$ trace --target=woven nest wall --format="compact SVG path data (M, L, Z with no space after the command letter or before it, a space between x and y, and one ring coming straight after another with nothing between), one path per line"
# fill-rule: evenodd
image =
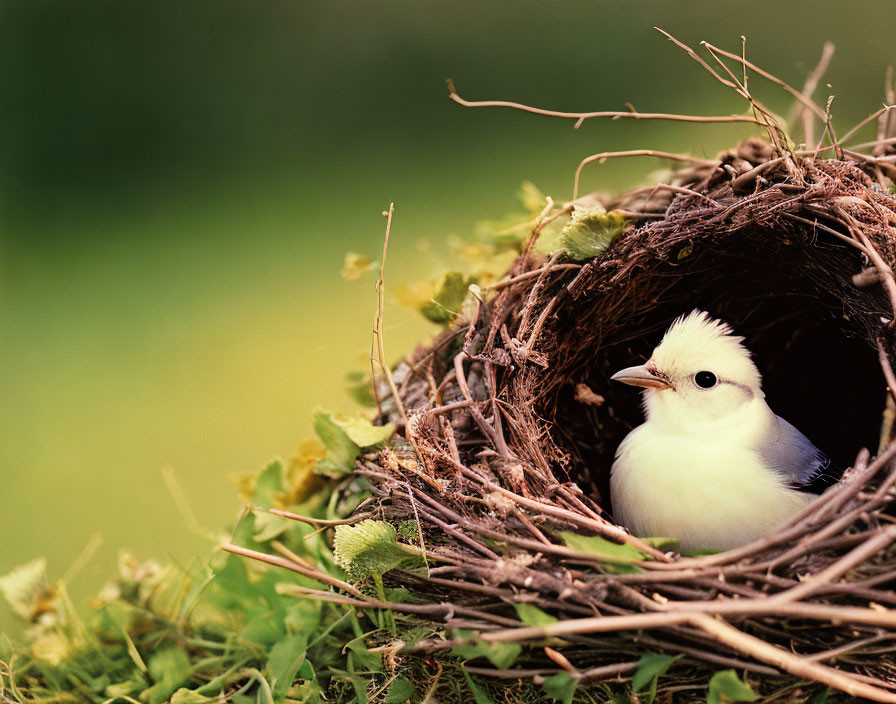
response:
M857 696L896 702L896 664L888 654L896 642L896 528L893 510L896 444L890 444L893 408L887 388L894 348L896 201L885 186L893 175L892 151L866 156L838 151L832 160L800 155L753 138L714 160L694 160L665 185L636 189L604 204L625 214L628 225L604 254L584 263L534 256L532 246L547 218L534 228L529 246L502 284L465 320L413 355L394 375L405 415L393 401L387 417L398 422L406 444L363 458L357 471L371 483L376 518L417 522L430 565L428 577L392 571L385 580L409 587L429 603L421 612L440 624L475 629L484 642L519 642L529 646L515 670L470 666L470 672L501 678L538 677L565 670L581 682L623 677L646 648L685 656L670 670L691 683L723 667L737 667L775 682L776 677L820 682ZM667 554L629 535L614 523L606 487L615 448L642 417L638 393L609 381L612 371L645 360L673 318L697 306L730 323L754 352L771 406L849 468L845 477L773 536L729 552L693 558ZM642 552L639 560L584 554L562 539L564 531L604 538ZM557 619L556 623L525 627L512 607L530 602ZM404 650L436 657L460 641L439 637Z

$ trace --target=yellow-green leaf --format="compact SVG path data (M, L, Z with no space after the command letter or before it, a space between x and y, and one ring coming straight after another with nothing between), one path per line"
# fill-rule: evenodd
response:
M455 646L451 651L451 654L465 660L483 656L490 661L492 665L499 669L506 669L514 663L522 652L522 647L519 643L487 642L477 637L473 642ZM460 629L454 632L454 637L458 639L470 639L477 635L474 631Z
M517 197L524 208L530 215L537 215L546 207L546 196L535 184L530 181L525 181L521 186L517 193Z
M727 704L727 702L752 702L758 699L759 695L754 692L749 685L741 680L733 669L716 672L710 679L707 697L707 704Z
M617 544L609 541L599 536L585 536L573 532L565 531L560 533L568 547L589 557L593 557L600 561L617 564L627 564L644 560L646 555L629 544Z
M613 211L606 213L601 206L596 204L585 207L576 206L568 222L561 232L561 249L574 260L582 260L592 258L603 253L611 243L623 230L625 223L624 217L620 213Z
M19 566L0 578L0 592L14 614L30 622L39 613L44 610L53 596L47 578L45 558L37 558Z
M652 547L663 552L675 552L679 551L680 547L679 539L668 537L645 537L640 539L651 547Z
M538 607L527 603L516 603L514 606L520 620L528 626L543 626L556 623L558 619L545 612Z
M550 677L546 678L542 685L543 688L548 695L561 704L571 704L578 682L573 676L566 672L561 672Z
M334 538L334 555L336 563L350 574L353 580L358 581L372 575L380 575L394 569L416 569L423 565L422 559L404 549L397 543L395 528L387 522L368 519L355 524L336 526Z
M367 256L353 252L347 252L344 259L344 264L341 275L344 280L351 281L358 280L365 274L374 268L377 265Z
M444 324L451 323L461 311L462 307L470 285L476 283L476 277L468 277L460 272L448 272L440 277L436 283L434 292L430 299L423 304L420 308L421 313L428 319L435 323Z
M361 448L373 446L389 440L395 430L394 424L387 424L383 426L375 426L368 420L360 416L355 416L344 418L335 414L331 416L332 422L342 429L351 441Z

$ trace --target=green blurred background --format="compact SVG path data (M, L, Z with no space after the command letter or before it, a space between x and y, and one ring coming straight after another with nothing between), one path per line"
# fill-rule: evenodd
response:
M841 131L880 106L885 68L896 61L896 3L880 1L625 2L303 2L299 0L123 1L1 0L0 25L0 574L37 554L49 558L51 576L60 576L97 532L105 543L70 585L80 601L111 575L117 550L185 562L211 546L189 530L161 476L170 466L201 526L224 531L240 507L231 477L291 451L310 432L309 413L316 406L352 410L343 382L345 372L364 368L375 301L372 278L347 284L338 275L347 249L378 257L384 225L381 210L397 202L387 285L419 279L440 269L446 235L468 233L476 221L515 209L514 192L528 178L559 200L569 198L574 167L583 156L597 151L648 147L710 155L748 132L741 128L626 121L590 121L576 132L570 123L501 110L466 110L448 101L443 78L454 77L462 94L471 99L506 98L564 110L623 109L627 100L642 111L742 113L744 105L651 28L658 25L693 45L704 39L737 52L746 34L749 57L798 86L814 65L826 39L839 48L818 98L836 93L833 110ZM585 186L616 191L641 179L659 164L633 159L590 169ZM386 344L395 358L432 329L417 316L389 303ZM779 91L754 77L752 87L784 112L790 104ZM5 612L0 612L0 630L17 630Z

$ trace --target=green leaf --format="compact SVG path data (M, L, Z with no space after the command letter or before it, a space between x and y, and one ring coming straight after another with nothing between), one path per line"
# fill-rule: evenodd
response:
M312 633L319 627L322 609L322 602L309 598L305 599L297 599L294 603L287 607L287 614L283 622L291 632L299 632L307 634Z
M327 449L327 457L318 464L317 469L322 472L349 473L354 469L355 460L363 448L379 444L388 440L394 432L395 427L392 423L382 426L374 426L370 421L359 416L346 418L322 411L315 411L313 418L314 431Z
M713 549L696 549L698 550L686 551L683 556L690 557L700 557L718 554L722 551Z
M202 704L213 701L213 698L207 697L194 690L190 690L185 688L179 688L172 696L170 700L170 704Z
M616 564L626 564L644 560L646 555L629 544L617 544L609 541L599 536L584 536L575 532L563 531L561 535L566 545L574 550L590 557L596 558L600 561Z
M395 427L392 423L382 426L375 426L367 419L360 416L354 416L346 418L334 415L330 417L337 426L341 428L351 441L362 448L370 447L388 441L395 431Z
M679 539L668 537L646 537L641 540L651 547L663 552L678 552L680 549L680 544Z
M349 438L347 434L333 420L331 414L321 411L316 411L313 416L313 427L315 433L327 449L327 457L317 465L317 470L324 473L350 473L354 468L354 462L360 453L361 448Z
M263 469L256 482L253 497L253 503L263 508L271 508L275 506L275 496L284 491L282 463L278 460L274 460Z
M531 181L524 181L517 193L518 200L528 213L532 215L537 215L546 207L546 198L544 193Z
M387 690L385 704L402 704L405 702L409 702L415 693L415 688L411 682L406 677L400 676L394 680Z
M157 652L149 659L148 666L149 673L154 683L151 687L141 692L140 699L150 704L160 704L170 698L175 691L185 685L189 679L191 671L191 663L188 655L182 648L172 647Z
M556 623L558 619L548 614L538 607L531 604L523 603L516 603L514 606L520 620L528 626L542 626Z
M616 211L607 212L596 202L576 206L568 222L561 232L561 249L574 260L588 259L603 253L611 243L623 230L625 223L624 217Z
M400 638L408 647L413 646L427 637L433 632L432 628L425 626L415 626L401 633Z
M818 693L813 696L810 701L810 704L826 704L830 696L833 692L832 688L826 687L825 689Z
M276 643L271 649L267 659L266 668L269 674L274 697L278 699L283 696L292 684L299 669L305 659L308 632L293 633Z
M368 649L365 640L368 634L364 634L353 639L346 643L345 647L353 653L355 661L366 671L381 672L383 668L382 663L382 653L371 653Z
M420 308L421 313L432 322L440 324L447 324L453 322L457 314L460 313L470 285L476 283L476 277L468 277L460 272L448 272L440 277L436 283L434 292L430 300L422 304Z
M346 390L350 397L356 401L359 405L366 407L376 407L376 397L374 393L373 382L369 375L363 372L355 372L346 373Z
M252 537L254 541L261 543L267 542L278 537L295 525L292 521L271 513L264 512L260 512L255 515L254 525L255 531Z
M478 704L494 704L493 702L484 690L480 686L475 683L465 668L461 667L463 673L466 680L467 684L473 695L474 701Z
M571 704L578 683L576 679L566 672L562 672L546 678L542 686L546 693L554 699L562 704Z
M106 697L113 699L131 696L138 693L146 688L146 682L142 677L109 685L104 691Z
M368 519L356 524L336 526L334 537L334 552L337 565L348 571L354 581L358 581L372 575L379 575L394 569L415 569L423 566L422 560L415 555L407 553L397 542L395 528L387 522Z
M750 686L741 680L733 669L716 672L710 679L707 698L707 704L723 704L729 702L752 702L760 697L753 691Z
M636 692L642 692L647 689L646 694L642 696L644 704L653 704L656 695L658 680L680 656L672 656L656 653L646 653L640 659L632 680L632 689Z
M486 657L497 669L506 669L514 663L522 652L522 647L519 643L486 642L477 637L473 643L458 645L451 650L451 654L465 660L481 657ZM469 639L477 636L475 632L463 629L454 631L454 637L458 639Z

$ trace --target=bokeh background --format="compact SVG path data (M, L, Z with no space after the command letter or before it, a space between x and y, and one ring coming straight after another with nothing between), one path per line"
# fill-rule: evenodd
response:
M695 46L702 38L737 52L744 33L749 57L797 86L816 63L825 40L834 40L838 50L818 96L837 95L832 109L841 131L880 106L885 69L896 62L896 5L890 0L818 0L553 2L274 0L1 0L0 22L0 574L37 554L48 557L52 577L62 575L97 533L105 541L70 584L80 603L112 574L118 549L183 563L212 549L185 521L161 475L169 467L200 526L224 531L240 507L232 477L292 451L309 433L312 408L353 409L343 383L345 372L365 369L375 302L372 277L348 284L339 275L346 250L378 256L388 202L397 202L386 287L435 274L444 264L446 236L471 232L475 221L513 211L519 183L529 179L559 200L569 198L575 165L590 152L651 147L711 155L748 132L741 128L627 121L592 121L573 131L571 123L502 110L467 110L449 102L443 80L450 76L470 99L506 98L564 110L623 109L627 100L640 110L716 114L744 111L744 105L652 29L656 24ZM585 186L615 191L635 183L659 164L632 159L591 168ZM432 327L389 301L386 326L387 350L396 358ZM784 113L790 104L778 90L754 77L752 87ZM0 609L0 631L18 629Z

